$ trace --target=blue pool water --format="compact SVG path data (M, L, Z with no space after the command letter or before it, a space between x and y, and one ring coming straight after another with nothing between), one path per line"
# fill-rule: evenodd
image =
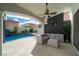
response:
M20 33L20 35L8 36L5 37L5 42L8 41L10 41L23 38L26 37L32 37L34 35L30 33L26 33L28 34L23 34L21 35Z

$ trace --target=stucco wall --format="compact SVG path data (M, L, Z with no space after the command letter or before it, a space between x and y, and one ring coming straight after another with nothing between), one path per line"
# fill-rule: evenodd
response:
M10 21L5 21L5 29L8 29L12 31L14 30L14 27L19 27L19 23L18 22Z
M11 27L9 26L15 27L13 26L18 27L19 25L19 23L10 21L5 21L5 26L7 27Z

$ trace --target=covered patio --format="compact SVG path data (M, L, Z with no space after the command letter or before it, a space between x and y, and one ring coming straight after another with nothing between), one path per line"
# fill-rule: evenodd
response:
M40 42L42 43L42 39L39 38L39 35L37 39L37 34L41 34L40 35L40 38L42 34L49 34L51 33L52 35L56 33L52 33L55 31L50 31L48 30L48 32L50 33L46 33L47 31L45 33L45 23L46 25L45 21L46 22L44 18L43 20L43 16L39 14L43 14L45 11L45 5L44 3L40 3L32 4L31 3L27 4L22 4L18 3L20 4L0 4L0 5L1 9L0 7L2 14L1 12L2 18L0 19L4 20L3 19L4 14L6 11L19 14L22 14L22 16L28 15L37 19L41 22L41 27L39 28L38 29L37 33L36 32L35 36L26 38L27 37L22 38L18 40L14 40L9 42L5 42L2 46L3 46L2 51L2 55L5 56L77 56L79 55L78 52L73 43L74 43L73 34L74 34L73 30L74 32L73 28L74 30L73 23L74 23L73 20L75 19L73 19L74 17L73 16L78 9L79 5L79 4L74 4L70 3L66 4L62 3L63 4L55 3L57 4L50 3L49 5L49 9L51 13L52 11L55 12L56 10L57 14L55 15L50 15L50 17L53 17L65 12L69 12L70 14L70 19L69 19L71 22L71 42L69 43L64 43L64 39L62 40L61 40L63 36L61 37L60 41L61 41L63 42L59 43L58 36L61 35L63 34L59 34L57 37L55 34L55 37L54 37L50 35L48 35L52 37L49 39L54 39L49 41L49 46L48 44L44 44L44 45L37 43ZM5 35L4 29L3 32L3 39L5 39L4 33ZM52 25L51 24L47 25L49 26L49 28L48 27L46 28L50 29L48 28L52 29L53 28L48 25ZM54 23L54 27L55 26L58 24ZM54 44L54 45L56 47L50 46ZM62 22L57 21L59 22L60 25ZM54 41L52 40L56 39L58 40ZM55 45L56 43L57 45L57 46ZM51 22L50 20L49 22ZM50 43L51 41L51 45ZM61 17L62 19L62 16Z

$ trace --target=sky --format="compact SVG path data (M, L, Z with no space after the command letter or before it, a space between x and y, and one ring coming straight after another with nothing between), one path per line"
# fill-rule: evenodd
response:
M7 15L7 20L12 20L20 23L21 25L27 23L39 24L41 23L36 20L32 18L26 17L15 15Z

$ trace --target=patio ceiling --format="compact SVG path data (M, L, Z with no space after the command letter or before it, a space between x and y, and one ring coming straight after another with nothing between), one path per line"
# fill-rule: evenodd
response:
M42 21L43 23L44 20L40 18L44 17L41 15L39 15L45 13L45 3L18 3L14 4L16 3L12 4L6 4L8 3L4 4L5 3L1 4L0 5L0 10L5 11L17 12L18 13L26 14L30 16L32 16ZM74 14L77 9L79 8L79 4L77 3L49 3L48 8L50 12L58 11L56 12L59 13L60 13L64 11L65 10L72 10L70 11Z
M49 3L48 6L49 11L52 12L57 11L57 13L63 12L63 11L67 10L71 10L72 13L75 13L75 10L78 8L79 4L75 3ZM40 17L44 17L41 15L39 15L45 13L45 7L46 9L45 4L46 3L18 3L17 5L23 8L28 10L36 15Z

